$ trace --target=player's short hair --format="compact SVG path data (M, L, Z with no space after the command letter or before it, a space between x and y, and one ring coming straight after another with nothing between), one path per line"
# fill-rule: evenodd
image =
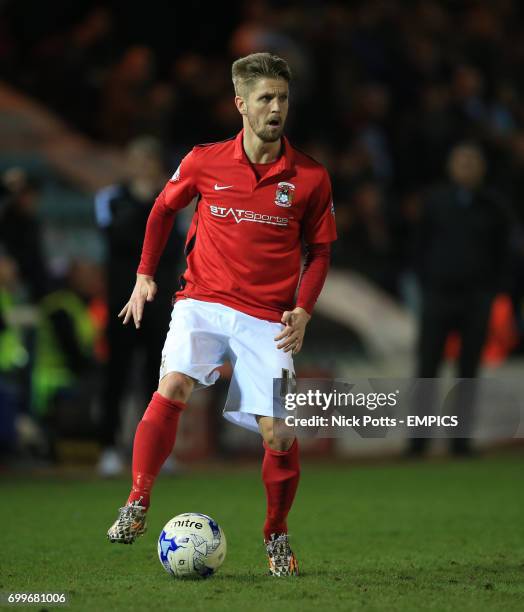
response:
M232 78L236 95L244 95L247 89L256 81L261 78L267 78L282 79L289 83L292 78L291 70L287 62L283 59L270 53L264 52L254 53L236 60L232 65Z

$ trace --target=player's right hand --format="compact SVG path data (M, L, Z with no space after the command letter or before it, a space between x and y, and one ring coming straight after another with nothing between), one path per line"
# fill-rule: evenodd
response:
M120 318L124 317L123 322L124 326L133 318L136 329L140 328L145 302L152 302L157 292L157 286L153 277L141 274L137 274L137 278L134 289L128 302L121 311L118 316Z

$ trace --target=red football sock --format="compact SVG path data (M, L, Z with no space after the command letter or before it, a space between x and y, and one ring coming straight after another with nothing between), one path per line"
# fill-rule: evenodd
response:
M133 485L127 504L138 500L141 506L149 507L151 489L158 474L163 464L172 451L175 442L179 416L186 406L184 402L170 400L155 392L137 428L134 440L132 469L133 477Z
M262 478L266 489L267 507L266 519L264 526L264 536L267 541L272 533L287 533L287 524L286 519L293 502L299 481L300 472L298 446L296 438L288 451L278 451L270 449L264 441L265 453L262 468Z

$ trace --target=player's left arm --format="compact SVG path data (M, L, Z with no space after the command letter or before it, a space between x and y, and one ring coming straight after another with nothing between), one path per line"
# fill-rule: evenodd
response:
M306 246L306 256L303 270L298 290L296 304L293 310L284 312L281 320L285 327L275 339L279 343L276 347L287 352L292 351L295 355L301 350L307 324L311 318L314 306L320 294L328 272L330 260L330 243L336 239L336 229L331 184L326 170L322 168L322 176L313 192L303 223L303 235Z
M278 346L286 352L292 350L294 355L301 350L307 324L311 318L314 306L322 289L328 272L330 260L330 242L306 245L306 255L295 307L292 311L284 311L281 321L287 327L274 339L278 341L282 340Z

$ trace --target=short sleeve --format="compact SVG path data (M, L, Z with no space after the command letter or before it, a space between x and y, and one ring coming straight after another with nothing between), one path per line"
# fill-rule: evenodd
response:
M163 191L164 205L173 211L178 211L186 207L199 193L197 185L198 179L198 167L195 150L193 148L182 160L176 171L167 183Z
M322 168L322 174L316 187L313 189L307 211L303 223L303 234L306 244L321 243L328 243L336 240L337 236L332 192L330 179L326 170Z

